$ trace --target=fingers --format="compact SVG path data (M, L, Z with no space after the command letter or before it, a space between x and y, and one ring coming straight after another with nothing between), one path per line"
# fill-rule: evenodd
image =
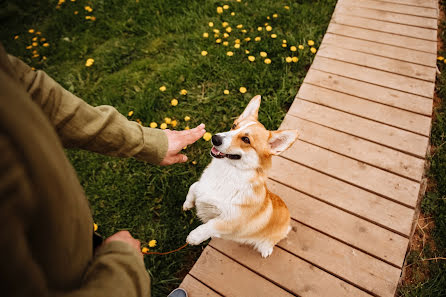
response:
M188 159L188 157L186 155L182 154L175 154L177 155L170 156L165 158L165 159L159 164L163 166L170 165L178 163L183 163L187 161Z
M203 124L201 124L195 128L190 130L184 131L182 132L186 132L184 136L183 137L182 141L184 145L189 145L195 142L203 136L206 131L204 128L206 126Z

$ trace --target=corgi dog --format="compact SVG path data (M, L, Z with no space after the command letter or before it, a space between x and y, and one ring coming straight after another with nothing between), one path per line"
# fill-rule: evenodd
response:
M213 147L210 152L213 160L204 171L199 181L194 183L190 188L183 206L183 210L188 210L196 206L197 215L203 223L191 232L187 238L187 242L192 245L197 245L210 238L214 237L231 240L244 244L252 245L264 258L270 256L274 246L281 240L286 237L290 229L290 216L288 208L281 198L269 191L266 185L267 171L271 166L271 159L273 155L278 155L294 143L297 138L297 130L268 131L258 120L258 112L261 101L261 96L255 96L249 103L243 112L234 123L230 131L216 134L212 138Z

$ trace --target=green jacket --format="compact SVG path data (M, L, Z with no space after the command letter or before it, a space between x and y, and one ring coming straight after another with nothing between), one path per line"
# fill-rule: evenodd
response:
M132 248L123 242L113 242L98 249L94 255L92 244L93 222L88 202L74 170L64 153L63 147L76 147L112 156L133 157L156 164L163 159L167 150L167 138L162 130L146 128L128 120L113 108L109 106L92 107L63 88L42 71L34 71L20 60L7 54L0 44L0 260L0 291L2 296L112 297L150 296L150 280L142 260Z

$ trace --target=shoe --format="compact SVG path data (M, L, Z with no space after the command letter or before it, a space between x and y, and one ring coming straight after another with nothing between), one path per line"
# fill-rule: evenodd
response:
M183 289L182 288L178 288L176 289L170 293L167 297L188 297L188 296L187 292Z

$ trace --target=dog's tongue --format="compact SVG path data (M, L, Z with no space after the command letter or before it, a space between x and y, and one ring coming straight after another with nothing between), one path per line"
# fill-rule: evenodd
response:
M219 151L214 147L213 146L211 150L214 155L225 155Z

